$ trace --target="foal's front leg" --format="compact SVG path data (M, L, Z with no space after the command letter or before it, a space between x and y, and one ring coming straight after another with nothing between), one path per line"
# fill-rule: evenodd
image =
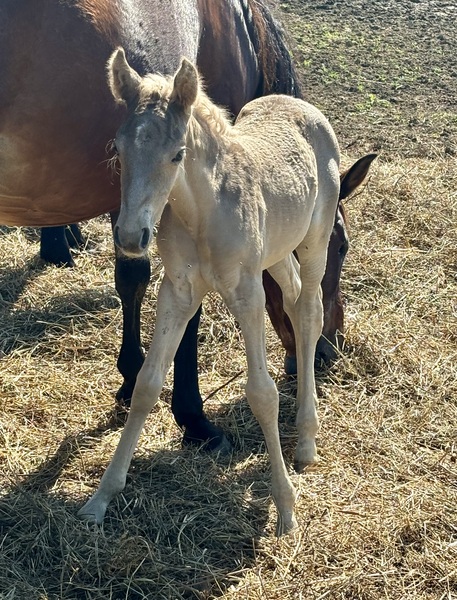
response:
M272 475L272 493L278 512L278 518L276 532L278 536L286 533L295 528L297 524L294 513L294 507L296 492L287 472L282 453L280 442L278 424L279 402L278 390L267 369L265 342L265 329L264 316L265 296L260 275L258 279L253 280L251 275L246 275L235 291L223 294L226 304L239 323L242 331L245 342L248 367L248 378L246 386L246 395L252 411L263 431L270 458Z
M203 291L192 290L190 302L188 297L183 301L166 275L159 290L157 305L157 314L154 334L148 354L138 375L132 398L129 415L113 458L101 480L98 490L80 510L78 514L86 520L100 524L103 520L108 504L115 495L124 489L128 469L146 418L158 399L166 375L182 337L188 321L195 313L203 298Z

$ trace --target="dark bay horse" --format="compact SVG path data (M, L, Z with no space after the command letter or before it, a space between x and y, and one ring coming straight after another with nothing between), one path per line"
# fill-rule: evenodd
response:
M158 0L97 0L2 0L0 11L0 223L7 225L58 226L87 219L109 212L115 224L120 200L119 177L107 168L107 146L125 116L125 110L113 106L106 81L105 64L114 48L121 45L125 48L129 62L142 75L148 72L173 73L183 54L196 61L206 81L209 95L236 115L247 101L273 92L301 96L298 82L282 33L263 0L168 0L166 12ZM150 275L148 258L131 260L116 251L115 281L123 309L123 338L117 366L125 380L117 395L118 400L129 401L144 358L140 346L140 308ZM200 313L199 309L188 327L175 359L175 384L172 406L177 423L185 430L185 440L211 440L210 447L215 447L224 440L223 433L205 418L198 386L196 343ZM338 305L339 275L347 239L341 208L337 209L330 248L324 290L332 307ZM272 287L267 285L268 304L276 329L283 340L288 325L282 310L277 309ZM332 341L343 327L342 313L327 336ZM294 353L293 343L288 335L289 355Z

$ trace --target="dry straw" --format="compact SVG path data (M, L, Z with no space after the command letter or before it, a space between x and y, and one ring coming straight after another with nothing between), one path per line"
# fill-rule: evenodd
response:
M235 323L214 295L206 299L200 339L200 380L208 414L228 431L235 447L232 457L218 461L200 451L180 448L181 433L174 424L169 405L172 381L168 380L160 402L148 420L123 493L109 509L104 527L94 529L76 519L76 512L97 484L119 439L124 413L114 410L113 398L120 381L115 365L121 330L120 305L113 287L113 251L106 218L83 225L88 247L76 256L77 268L69 270L43 265L37 257L39 240L34 230L0 230L0 596L2 600L223 598L237 600L344 600L450 600L457 597L457 273L457 168L454 156L427 157L380 156L364 189L347 203L351 224L351 248L343 278L347 327L346 346L333 368L319 376L320 464L311 472L292 478L298 489L298 533L280 540L273 537L275 512L269 494L269 467L262 436L243 395L246 370L240 335ZM295 383L282 375L283 351L270 327L267 336L269 365L281 392L280 428L286 460L291 465L295 441ZM160 261L154 256L153 279L143 313L143 338L146 346L153 326ZM344 158L348 165L355 155Z

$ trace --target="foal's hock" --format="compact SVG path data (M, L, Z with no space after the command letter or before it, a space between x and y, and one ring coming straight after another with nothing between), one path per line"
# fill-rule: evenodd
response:
M128 468L146 418L160 395L165 377L188 322L209 290L217 290L239 323L245 340L248 369L246 397L264 433L271 461L273 495L278 511L277 534L288 532L296 526L294 511L295 492L282 456L278 428L278 391L267 371L264 322L265 296L262 285L262 271L266 268L282 289L285 309L293 325L297 343L298 388L297 393L297 418L298 442L295 457L297 471L316 461L315 438L318 426L314 372L314 353L322 329L323 315L320 285L325 270L327 249L339 196L339 148L329 122L317 109L303 101L286 96L272 95L248 103L233 126L222 109L213 104L201 88L196 67L185 58L172 79L153 74L142 78L127 63L123 49L116 50L109 62L110 85L115 100L128 106L128 117L117 133L116 141L121 167L122 206L115 231L116 244L125 255L138 258L147 251L154 225L160 220L156 241L166 271L158 295L155 331L145 363L138 376L128 420L114 456L95 494L79 512L87 520L102 522L110 498L124 488Z

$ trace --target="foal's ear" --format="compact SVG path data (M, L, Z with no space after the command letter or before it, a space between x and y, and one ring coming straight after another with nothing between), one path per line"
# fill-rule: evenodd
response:
M173 89L170 99L170 103L175 103L180 105L184 110L189 111L196 99L199 89L199 77L196 67L188 59L183 58L180 67L174 76Z
M107 64L109 85L115 100L119 103L129 105L136 101L139 95L139 90L141 82L141 78L137 72L129 65L126 59L125 53L123 48L119 47L112 54Z

